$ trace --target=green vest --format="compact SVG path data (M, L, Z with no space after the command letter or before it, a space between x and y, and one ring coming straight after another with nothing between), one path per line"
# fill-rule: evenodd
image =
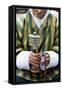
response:
M30 51L31 49L31 47L29 45L28 35L31 34L33 34L34 30L39 36L40 34L40 41L38 50L39 52L43 51L41 52L46 51L53 51L57 53L58 53L59 49L59 40L58 36L59 37L58 35L59 31L57 22L57 18L54 16L50 14L49 14L42 24L41 24L40 28L37 27L34 20L33 19L29 11L26 11L28 12L24 15L23 13L23 15L18 18L20 19L16 19L16 56L17 58L17 54L24 50L27 51L27 50ZM28 80L37 81L42 81L46 80L44 78L44 71L41 70L40 73L35 74L27 70L22 69L22 70L17 68L16 71L16 75L26 79ZM55 75L59 74L59 71L57 67L53 68L52 68L48 70L47 69L47 74L50 81Z

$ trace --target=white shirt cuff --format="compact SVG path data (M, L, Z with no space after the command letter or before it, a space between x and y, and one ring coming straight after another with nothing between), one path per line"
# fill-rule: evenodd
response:
M19 53L16 58L16 64L17 68L22 69L23 69L29 70L29 57L30 51L23 51Z
M47 69L54 67L58 65L59 57L57 53L53 51L44 51L50 55L50 61L47 67ZM45 70L45 66L42 62L40 65L40 66L42 70ZM43 60L40 61L44 61L44 57Z

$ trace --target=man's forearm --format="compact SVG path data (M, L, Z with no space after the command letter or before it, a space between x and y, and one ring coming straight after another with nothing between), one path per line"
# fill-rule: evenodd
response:
M29 69L29 61L28 56L29 58L30 51L23 51L19 53L16 58L16 64L17 68L22 69L30 70Z

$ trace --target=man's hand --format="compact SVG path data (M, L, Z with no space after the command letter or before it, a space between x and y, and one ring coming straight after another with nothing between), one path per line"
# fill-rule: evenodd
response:
M44 60L43 65L44 63L47 67L48 63L49 65L50 57L48 53L44 53L43 52L42 57L44 57Z
M35 53L31 52L29 56L29 64L30 64L36 67L39 67L41 59L40 53Z

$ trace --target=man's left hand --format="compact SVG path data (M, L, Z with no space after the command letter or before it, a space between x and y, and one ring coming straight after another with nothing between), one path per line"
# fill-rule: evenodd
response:
M44 57L44 61L42 63L46 65L47 66L48 65L50 61L50 57L48 53L44 53L43 52L42 57Z

